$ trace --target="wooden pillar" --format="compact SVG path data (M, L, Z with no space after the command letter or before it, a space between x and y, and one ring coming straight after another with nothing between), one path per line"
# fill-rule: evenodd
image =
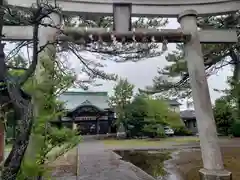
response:
M108 111L108 133L111 133L111 129L113 118L112 112Z
M98 136L99 132L99 117L97 117L96 120L96 133Z
M223 162L221 153L218 141L216 126L214 119L210 97L208 85L206 76L205 72L204 61L200 41L198 32L197 27L197 12L193 10L189 10L182 13L179 17L179 21L183 30L191 33L191 40L185 44L185 58L187 61L188 70L190 78L190 83L192 90L192 96L193 96L195 112L199 131L200 143L203 162L203 166L204 168L200 170L201 178L203 180L213 180L222 179L226 180L231 179L231 173L224 170Z

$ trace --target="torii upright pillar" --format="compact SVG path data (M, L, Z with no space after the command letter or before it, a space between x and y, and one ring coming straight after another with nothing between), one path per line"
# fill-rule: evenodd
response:
M57 45L53 44L56 40L57 35L59 31L60 30L56 27L60 27L61 23L61 18L59 14L55 13L51 13L47 17L43 19L43 24L47 25L51 25L46 27L40 24L38 36L39 40L39 45L38 49L44 48L38 55L38 63L36 69L35 75L36 83L40 84L52 77L49 67L46 68L46 60L48 65L53 65L54 62L56 57L56 46ZM41 144L41 139L37 139L40 138L34 134L34 131L31 135L28 149L27 153L29 158L34 158L36 154L36 151ZM38 117L39 112L39 108L44 105L39 104L39 98L41 101L41 93L38 93L38 89L37 87L36 92L33 101L35 101L34 114L35 118ZM40 97L38 97L38 94L40 94Z
M191 85L195 111L199 132L201 149L203 162L203 167L200 171L201 180L231 180L231 173L225 170L224 169L222 157L218 141L217 133L211 103L208 85L206 76L205 72L204 61L200 41L198 32L197 27L197 12L194 10L188 10L179 15L178 20L182 27L183 31L190 32L192 36L190 41L185 44L185 56L187 63L190 80Z

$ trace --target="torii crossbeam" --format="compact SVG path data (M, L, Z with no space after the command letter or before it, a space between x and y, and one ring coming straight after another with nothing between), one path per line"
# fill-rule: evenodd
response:
M143 35L151 42L151 37L155 37L156 42L161 42L166 39L170 43L175 43L187 41L191 38L191 33L185 31L181 29L168 29L156 30L142 29L139 31L129 31L120 33L115 31L110 31L105 28L70 28L67 27L63 29L64 33L59 35L58 35L57 39L64 41L71 41L71 34L78 34L79 39L84 38L86 42L90 41L89 35L93 35L95 37L94 41L97 41L99 36L101 36L104 42L112 42L111 35L114 34L119 38L119 41L121 41L121 38L125 37L127 42L131 42L134 34L136 36L136 40L140 41ZM237 43L237 35L236 30L199 30L198 35L199 33L199 38L201 43ZM32 26L4 26L3 31L4 37L2 38L6 41L28 41L32 40L33 28ZM64 34L69 34L69 37Z

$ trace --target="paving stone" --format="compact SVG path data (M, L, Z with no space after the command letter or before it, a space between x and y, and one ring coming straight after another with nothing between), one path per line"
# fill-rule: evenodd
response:
M84 142L79 144L80 164L80 175L79 180L114 180L153 180L155 179L137 167L131 164L132 163L125 162L118 158L120 157L110 150L105 149L103 144L99 141L92 141L90 142Z

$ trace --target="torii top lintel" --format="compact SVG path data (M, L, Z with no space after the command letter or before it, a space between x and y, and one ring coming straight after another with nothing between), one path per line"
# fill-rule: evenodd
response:
M69 13L74 13L84 15L82 14L105 15L113 15L113 3L128 3L132 5L132 16L143 16L154 17L158 16L165 17L177 17L181 13L186 10L192 9L197 11L199 16L214 15L225 14L230 12L234 12L240 10L240 0L49 0L49 2L56 3L64 12ZM30 7L37 0L7 0L9 5L13 5L26 8Z

